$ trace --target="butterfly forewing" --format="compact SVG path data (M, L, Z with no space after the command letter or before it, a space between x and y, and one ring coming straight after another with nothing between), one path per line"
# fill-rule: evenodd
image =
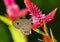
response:
M21 32L26 35L30 35L31 33L31 28L29 27L31 24L31 20L25 19L21 19L19 20L15 20L14 19L13 24L18 30L19 28Z

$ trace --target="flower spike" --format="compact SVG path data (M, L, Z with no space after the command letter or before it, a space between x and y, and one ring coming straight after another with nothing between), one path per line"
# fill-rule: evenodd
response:
M15 0L3 0L6 7L7 15L6 16L11 19L13 20L19 17L26 15L27 11L28 11L27 8L25 8L21 10L18 5L13 1Z
M51 12L46 16L44 16L46 15L41 13L43 12L39 10L41 9L37 9L39 8L35 6L37 5L33 4L30 0L24 0L24 2L29 11L31 16L32 16L32 20L33 26L32 24L31 28L35 27L33 28L38 28L39 26L42 27L43 25L44 20L46 22L48 22L52 20L57 10L57 8Z

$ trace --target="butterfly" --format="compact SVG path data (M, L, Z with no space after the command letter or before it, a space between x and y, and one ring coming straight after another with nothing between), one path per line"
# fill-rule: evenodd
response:
M29 35L33 32L31 32L31 28L29 27L31 24L31 19L16 19L18 20L14 20L12 23L15 27L21 31L24 35Z

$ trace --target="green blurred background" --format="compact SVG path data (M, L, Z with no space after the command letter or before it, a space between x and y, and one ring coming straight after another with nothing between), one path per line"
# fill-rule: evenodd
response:
M60 42L60 0L30 0L35 3L38 7L39 8L41 9L43 13L48 14L49 12L57 7L58 9L55 16L53 20L48 23L47 24L48 30L51 26L55 39L56 38L58 42ZM13 42L13 40L11 36L10 32L7 25L5 24L1 21L0 22L0 42ZM36 39L41 38L41 35L40 35L32 30L32 34L28 36L28 38L29 42L41 42ZM6 13L6 9L4 5L3 0L0 0L0 15L4 15ZM21 8L25 8L25 4L24 4L23 0L15 0L16 2L20 7Z

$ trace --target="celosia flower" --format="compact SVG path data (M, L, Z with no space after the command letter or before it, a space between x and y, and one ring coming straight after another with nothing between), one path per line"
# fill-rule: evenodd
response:
M13 1L15 0L3 0L6 7L6 10L8 15L7 16L11 19L13 20L20 16L20 17L25 15L27 12L28 11L27 8L21 9L19 9L19 6Z
M24 16L26 12L29 11L25 8L20 10L17 4L14 2L14 0L3 0L6 7L7 14L6 14L8 17L0 16L0 20L3 21L4 23L8 25L8 28L11 33L11 36L12 36L14 42L27 42L26 36L21 33L20 30L17 29L13 26L12 21L17 18L21 16ZM9 18L8 18L9 17ZM12 19L12 20L11 20Z
M52 42L52 41L48 34L44 34L43 37L42 37L44 42Z
M39 11L41 10L37 8L39 7L35 7L37 6L35 5L29 0L24 0L24 2L29 11L31 16L32 16L32 20L33 26L32 24L31 28L36 28L43 25L43 21L48 22L52 20L56 12L57 8L56 8L47 15L41 13L43 12Z

